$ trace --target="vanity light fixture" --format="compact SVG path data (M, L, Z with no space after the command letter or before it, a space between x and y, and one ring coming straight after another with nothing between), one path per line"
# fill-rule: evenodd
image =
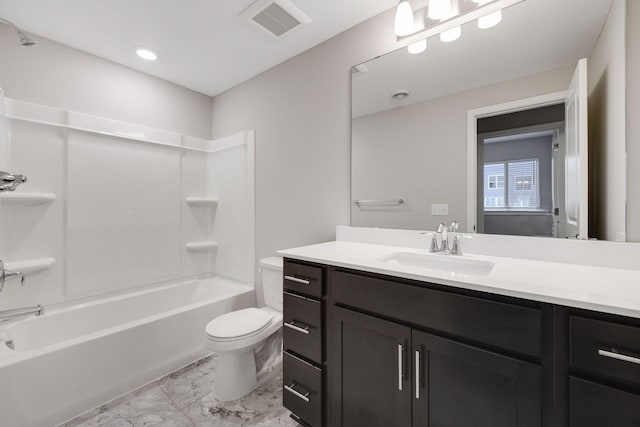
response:
M452 10L451 0L430 0L428 4L428 17L433 20L440 20L450 15Z
M410 2L407 0L402 0L398 5L396 10L394 31L397 36L405 36L415 32L414 13L411 6Z
M502 11L500 10L495 12L494 12L479 18L478 21L478 27L481 29L487 29L495 26L501 22L502 18Z
M135 53L136 51L137 56L145 60L150 61L156 61L158 58L158 54L153 51L147 48L144 48L140 47L136 49Z
M452 42L460 38L461 34L461 26L457 26L447 30L445 30L440 33L440 40L445 43ZM456 16L460 14L459 2L455 2L450 11L443 19L449 19Z
M427 47L427 42L426 38L409 45L408 48L408 52L411 54L419 54L425 51ZM425 19L424 15L419 15L416 20L415 25L414 31L418 31L424 29L425 23Z
M439 35L442 42L450 42L458 39L461 35L461 25L477 20L479 28L483 29L490 28L502 21L502 10L527 0L446 0L446 5L444 0L430 0L427 6L413 13L412 7L407 0L402 0L396 9L395 24L395 31L398 42L404 42L411 53L422 52L426 47L426 39L435 35ZM436 22L427 21L424 26L416 25L415 17L438 16L438 11L448 10L450 11Z
M486 29L491 28L495 26L501 22L502 18L502 12L503 11L499 10L494 12L478 18L478 28L482 29ZM480 5L486 4L489 0L474 0L472 1Z
M419 54L425 51L427 47L427 43L426 39L423 39L423 40L413 43L408 46L408 52L411 54Z
M440 37L441 41L446 43L455 41L456 40L461 37L461 28L462 27L458 26L448 30L444 31L440 33Z

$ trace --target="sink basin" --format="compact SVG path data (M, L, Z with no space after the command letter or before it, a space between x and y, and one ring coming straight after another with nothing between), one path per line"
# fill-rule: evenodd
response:
M494 262L472 259L463 256L436 254L425 254L406 252L397 252L380 259L382 262L393 265L415 267L421 268L427 270L454 274L475 275L485 276L489 274L494 266Z

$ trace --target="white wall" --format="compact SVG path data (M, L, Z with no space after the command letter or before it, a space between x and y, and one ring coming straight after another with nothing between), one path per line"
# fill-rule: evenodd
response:
M640 74L640 1L630 0L627 3L626 44L626 73L629 77L627 81L626 104L627 109L626 114L627 119L626 124L627 172L627 186L628 190L627 197L627 241L640 242L640 170L638 166L640 162L640 119L640 79L637 78Z
M566 67L462 92L456 94L358 118L353 121L352 157L353 171L352 177L353 199L392 199L402 197L407 203L398 207L373 208L369 207L354 208L352 214L352 225L412 229L435 229L440 222L459 221L462 230L467 230L467 111L483 107L564 90L568 87L574 67ZM449 216L431 216L431 204L449 204Z
M5 25L0 25L0 85L5 91L5 96L22 100L138 124L204 138L211 138L211 98L176 85L38 36L34 36L40 44L29 48L19 46L15 32Z
M591 200L590 226L596 230L590 230L590 235L595 235L602 239L612 241L625 241L626 225L626 152L625 147L626 127L625 28L626 24L625 20L626 0L615 0L612 6L595 48L588 62L589 128L591 190L595 200Z

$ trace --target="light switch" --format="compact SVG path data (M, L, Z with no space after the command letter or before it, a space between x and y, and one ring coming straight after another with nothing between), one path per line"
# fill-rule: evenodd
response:
M448 216L448 204L432 204L431 207L432 216Z

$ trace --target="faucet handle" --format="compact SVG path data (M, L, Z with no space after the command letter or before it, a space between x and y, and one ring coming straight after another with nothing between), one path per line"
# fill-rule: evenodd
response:
M444 223L440 223L437 230L437 233L442 233L446 231L446 224Z
M439 251L437 236L436 234L433 234L431 241L430 248L429 252L434 253Z
M454 220L451 224L449 231L454 232L458 231L459 227L459 223L458 222Z
M450 249L451 254L456 255L463 255L460 245L460 236L456 235L453 242L451 250Z
M25 277L24 273L16 271L7 270L4 268L4 264L2 260L0 260L0 291L2 291L4 287L6 280L12 277L20 277L20 281L21 285L24 285Z

